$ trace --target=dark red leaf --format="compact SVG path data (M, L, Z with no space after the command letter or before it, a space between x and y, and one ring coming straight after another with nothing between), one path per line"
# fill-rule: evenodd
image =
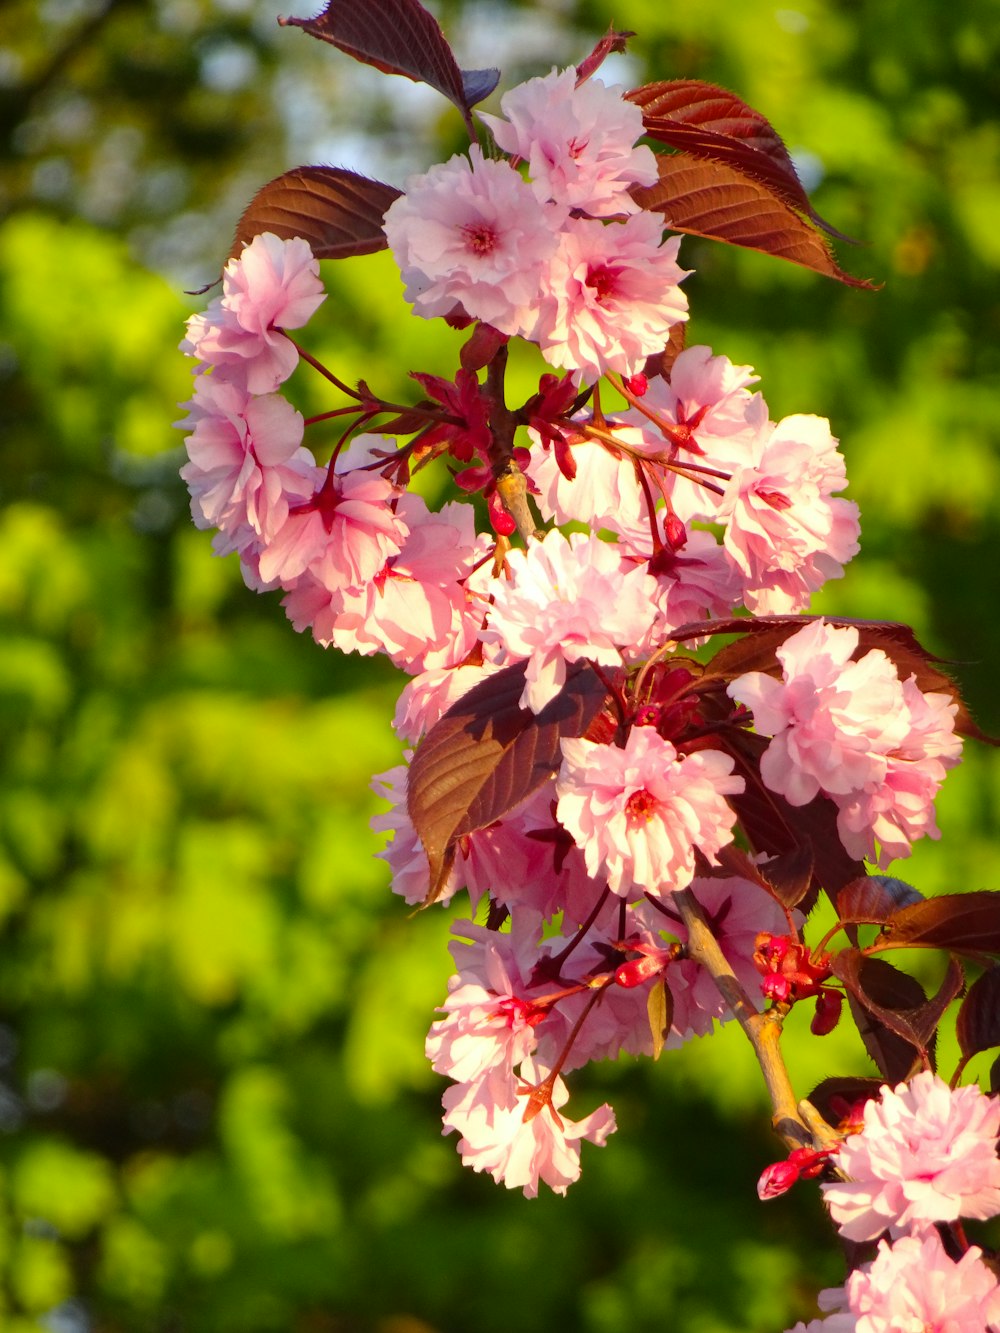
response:
M994 965L980 976L972 985L959 1010L956 1025L956 1034L962 1054L968 1059L984 1051L1000 1045L1000 966Z
M238 223L230 257L236 256L258 233L271 232L283 239L300 237L308 241L317 258L342 258L372 253L385 249L387 243L382 227L383 214L401 192L396 188L341 168L318 166L303 166L287 172L264 185L248 204Z
M815 891L811 899L807 897L814 888L814 867L812 850L807 842L764 861L753 860L745 851L732 843L718 853L719 874L745 878L756 884L788 909L798 907L807 912L815 900Z
M642 372L650 379L660 376L669 379L674 363L686 346L687 321L679 321L671 326L667 343L661 352L654 353L647 359Z
M403 412L389 420L378 424L377 433L387 435L408 435L413 434L429 424L426 414L416 409L434 409L439 406L430 400L425 399L414 405L413 409Z
M840 891L836 899L836 908L839 919L844 923L866 923L885 924L900 907L924 900L920 893L902 881L890 877L877 875L864 875L853 881Z
M537 715L521 708L518 702L524 687L524 663L506 668L471 689L448 710L419 745L409 769L407 810L428 858L430 877L429 903L441 892L456 841L463 835L485 827L503 816L559 769L562 737L581 737L605 701L607 689L587 662L568 665L566 683L561 693Z
M1000 892L982 890L965 893L943 895L901 908L890 918L872 949L877 950L906 947L941 948L975 957L1000 953Z
M830 1077L818 1084L808 1096L808 1100L831 1126L839 1127L845 1113L861 1100L877 1097L883 1083L882 1079L855 1077Z
M283 26L296 26L312 36L330 43L360 62L369 64L386 73L402 75L435 88L455 104L467 117L468 109L493 91L499 79L499 70L462 72L436 19L416 0L330 0L322 13L310 19L278 19Z
M697 157L687 152L658 156L659 183L631 191L634 199L644 210L661 212L669 230L700 236L759 251L794 262L850 286L874 290L872 282L846 274L837 264L824 238L768 185L744 175L727 163Z
M880 959L867 957L858 949L846 949L833 957L831 964L832 972L843 981L853 1017L866 1049L884 1077L892 1084L906 1079L930 1049L913 1022L912 1015L928 1002L920 983Z
M841 240L849 240L816 214L800 181L784 142L767 119L726 89L694 79L653 83L627 93L626 98L642 108L645 132L651 137L694 156L722 161L766 185L790 207L810 218L817 226Z
M760 756L770 739L731 728L720 734L717 744L734 757L737 773L744 777L746 785L744 793L729 798L744 832L754 851L772 857L788 858L790 865L807 856L812 860L814 888L822 887L831 896L864 872L863 864L849 856L841 843L836 826L838 809L829 798L819 796L803 807L792 807L783 798L766 787L759 775ZM813 897L795 904L809 910Z

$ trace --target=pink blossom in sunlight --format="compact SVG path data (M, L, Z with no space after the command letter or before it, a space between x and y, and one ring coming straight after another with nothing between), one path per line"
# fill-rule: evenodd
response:
M726 522L725 547L745 579L745 605L757 614L786 613L804 610L811 594L831 578L842 577L844 565L857 553L859 528L857 505L833 495L847 485L844 463L824 418L800 415L788 417L760 436L756 458L734 472L719 510Z
M397 494L391 483L377 473L356 470L339 475L324 474L325 481L308 501L290 511L287 519L260 555L259 573L266 582L277 580L289 588L305 572L330 591L356 587L376 577L388 558L398 554L408 534L408 527L389 504Z
M997 1333L1000 1328L1000 1287L992 1271L982 1260L982 1250L972 1245L957 1262L949 1257L936 1230L919 1236L904 1236L891 1245L882 1240L874 1260L855 1269L842 1287L824 1290L819 1297L820 1308L831 1312L827 1317L796 1325L789 1333Z
M696 850L714 865L717 851L732 840L735 815L724 796L743 792L745 780L733 774L734 760L718 751L702 750L682 756L651 727L632 727L625 748L578 739L562 740L563 761L557 779L557 817L583 851L590 875L604 874L612 891L626 897L648 892L660 897L687 886L693 877Z
M489 126L500 149L527 162L531 186L540 203L551 200L600 218L639 211L629 192L630 185L652 185L658 178L655 154L646 146L634 146L643 133L642 109L623 99L621 87L609 87L597 80L587 80L577 88L575 67L528 80L507 92L500 101L503 117L480 113L480 118Z
M528 1121L524 1118L527 1096L512 1078L505 1103L496 1099L483 1086L483 1081L454 1085L444 1093L444 1134L456 1129L462 1135L458 1146L463 1164L478 1172L487 1172L509 1189L521 1188L526 1198L536 1198L540 1181L563 1195L580 1175L580 1144L586 1139L602 1147L616 1127L613 1111L606 1103L580 1121L572 1121L561 1111L570 1096L562 1079L555 1077L550 1102ZM521 1066L522 1087L544 1078L544 1070L536 1069L529 1058Z
M507 555L508 579L497 578L492 585L494 601L482 639L493 657L506 663L520 659L526 660L526 682L520 705L537 713L557 695L565 681L567 663L583 659L614 667L622 663L622 650L639 639L649 625L649 604L656 587L646 570L626 567L616 546L592 536L574 533L568 539L555 528L541 540L531 540L525 550L513 549Z
M1000 1133L1000 1101L986 1096L974 1085L952 1089L933 1072L925 1071L893 1089L883 1085L879 1099L869 1099L864 1108L864 1129L844 1140L836 1164L849 1179L822 1185L823 1197L842 1235L853 1241L873 1240L887 1230L894 1236L907 1229L925 1231L934 1223L966 1218L985 1219L1000 1214L1000 1160L997 1156L997 1140Z
M307 242L301 239L282 240L271 233L261 233L226 265L223 276L223 296L212 301L205 312L188 319L188 335L180 348L206 366L213 366L223 378L238 378L252 394L272 393L291 373L298 361L298 352L279 329L303 327L325 298L318 265Z
M406 286L406 298L421 317L448 316L458 308L510 335L532 336L545 264L553 254L565 210L546 208L536 198L530 187L506 161L484 159L478 146L471 147L469 159L460 154L407 181L406 193L392 203L384 218L384 231Z
M782 668L781 682L761 672L746 673L731 684L727 693L752 711L757 732L774 737L761 761L761 775L767 786L797 806L806 804L820 792L845 796L881 781L886 771L886 755L902 742L908 730L903 691L894 665L882 650L872 650L857 661L852 661L860 636L856 627L837 628L817 619L788 637L776 653Z
M180 470L191 495L195 527L218 527L227 538L216 549L221 555L254 542L268 543L288 517L289 508L310 497L322 476L310 452L302 446L303 420L300 414L278 393L252 398L239 384L203 374L196 379L190 415L185 423L193 428L185 443L190 461Z
M760 771L765 784L795 805L804 805L822 791L837 803L839 836L851 855L887 865L893 858L908 856L913 841L922 836L938 837L932 804L948 769L960 762L961 738L953 731L957 706L949 694L921 692L912 678L900 683L894 663L877 648L854 660L860 636L854 627L836 628L818 619L789 637L776 652L784 673L781 682L757 671L740 676L729 686L729 695L752 710L756 731L774 737L761 759Z
M687 319L689 303L678 285L688 273L676 264L680 237L663 240L663 220L658 214L640 213L619 224L569 218L541 285L542 297L535 337L546 360L556 367L580 371L585 379L597 379L610 369L628 376L641 369L646 357L663 348L674 324Z

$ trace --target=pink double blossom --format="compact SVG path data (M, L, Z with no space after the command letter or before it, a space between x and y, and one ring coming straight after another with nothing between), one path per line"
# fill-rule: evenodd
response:
M718 851L732 840L735 813L724 797L744 791L744 779L733 774L734 760L718 751L702 750L682 756L651 727L633 727L624 748L574 738L561 741L563 759L557 780L557 817L583 851L590 876L603 875L614 893L630 898L645 892L661 897L689 885L693 877L697 850L713 865Z
M680 237L663 238L662 218L658 214L640 213L619 224L572 218L566 221L540 287L541 299L534 338L549 364L581 373L584 379L597 379L611 369L627 376L639 371L648 356L664 348L673 325L688 318L688 301L678 284L689 274L676 264Z
M842 1235L853 1241L873 1240L888 1230L894 1237L906 1230L926 1230L935 1223L967 1218L985 1219L1000 1213L1000 1160L997 1156L997 1141L1000 1134L1000 1101L986 1096L974 1085L952 1089L933 1072L923 1071L908 1083L882 1088L880 1098L865 1103L863 1130L846 1138L836 1161L847 1180L822 1185L825 1201Z
M904 1236L891 1245L881 1241L875 1259L852 1272L843 1287L824 1290L819 1297L820 1308L833 1312L826 1318L798 1324L788 1333L997 1333L1000 1328L1000 1286L977 1246L970 1247L956 1262L945 1251L938 1232L931 1230L922 1236Z
M223 296L212 301L205 312L189 318L187 336L180 349L226 377L238 379L253 394L273 392L295 369L299 354L280 329L303 327L325 298L317 263L307 242L299 238L284 241L271 233L260 233L238 255L227 263L223 276Z
M384 232L407 288L405 294L417 314L425 318L462 313L483 320L507 335L532 336L545 267L555 248L564 210L541 204L528 185L507 162L484 158L478 146L472 146L469 159L460 154L407 181L405 193L393 202L384 217Z
M834 494L846 486L845 464L825 418L796 414L761 432L753 459L735 470L720 506L720 515L726 522L725 547L745 580L744 600L748 609L761 614L794 612L806 608L810 595L830 579L843 576L843 566L857 553L859 529L857 505Z
M312 494L321 476L310 451L302 447L303 417L279 393L252 397L239 383L201 374L196 380L190 415L185 423L193 428L185 443L190 461L180 470L190 492L193 521L198 528L217 527L225 536L218 553L241 549L254 542L268 544L288 517L289 507L299 504Z
M496 1182L503 1182L508 1189L521 1188L526 1198L536 1198L540 1181L546 1183L555 1193L565 1194L570 1184L579 1178L581 1144L586 1139L601 1147L616 1128L614 1112L606 1103L578 1122L570 1119L562 1110L570 1096L562 1078L554 1078L550 1102L531 1118L525 1119L529 1085L544 1078L545 1071L526 1059L521 1065L521 1085L512 1079L508 1098L501 1102L483 1090L484 1081L453 1085L444 1093L444 1134L454 1130L461 1135L458 1147L463 1163L478 1172L488 1172Z
M752 710L756 731L773 738L761 759L760 770L764 783L794 805L804 805L822 791L837 803L840 838L851 855L877 860L884 868L893 858L908 855L913 841L922 835L938 836L932 804L948 769L960 761L961 739L953 732L957 705L947 693L922 693L912 678L901 683L893 662L877 648L854 660L860 638L856 627L837 628L817 619L789 637L776 652L783 669L781 682L759 672L745 673L729 685L729 695Z
M537 714L558 693L566 679L566 664L583 658L608 666L619 665L628 646L638 641L648 627L655 583L644 569L626 565L615 545L575 532L568 539L556 528L540 540L531 539L526 550L514 549L507 554L508 579L498 579L492 584L493 603L482 638L494 657L507 663L520 659L526 660L526 682L520 703Z
M655 154L646 146L634 146L644 132L641 108L623 99L621 87L609 87L597 80L587 80L578 86L575 68L528 80L504 94L500 104L504 118L480 113L480 118L489 126L500 149L526 161L532 189L541 203L551 200L600 218L639 211L629 192L631 185L652 185L658 178Z

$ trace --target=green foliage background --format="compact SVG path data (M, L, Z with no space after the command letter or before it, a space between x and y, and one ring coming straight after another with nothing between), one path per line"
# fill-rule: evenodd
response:
M603 1152L585 1148L583 1177L566 1198L528 1202L464 1171L439 1126L439 1082L422 1061L422 1039L449 970L445 914L409 915L390 895L368 826L370 775L398 761L389 721L397 682L381 662L336 659L291 632L275 599L254 598L188 522L173 421L190 380L175 346L193 302L180 291L213 277L237 213L255 188L329 138L328 153L377 154L398 183L460 142L455 115L273 23L279 7L263 0L111 0L103 5L9 0L0 17L0 625L0 1328L17 1333L491 1333L572 1328L582 1333L772 1333L811 1313L816 1285L841 1279L836 1253L810 1190L763 1208L752 1191L758 1171L775 1155L750 1055L730 1031L648 1067L623 1062L574 1080L575 1107L612 1099L621 1129ZM841 437L864 522L865 550L819 609L913 622L926 645L952 660L984 727L998 732L1000 332L1000 10L994 0L788 0L789 4L623 0L620 4L442 5L439 12L466 65L503 57L504 84L581 57L609 21L638 30L627 79L692 76L728 85L768 115L814 175L818 210L868 247L839 253L848 268L886 284L876 296L844 289L772 260L685 241L692 337L758 367L773 414L823 412ZM385 256L324 267L332 293L313 344L344 374L405 395L408 369L449 369L455 341L406 315ZM925 892L999 885L996 760L973 752L941 796L942 843L922 845L902 873ZM793 1065L802 1092L827 1073L869 1070L845 1033L814 1044L792 1031Z

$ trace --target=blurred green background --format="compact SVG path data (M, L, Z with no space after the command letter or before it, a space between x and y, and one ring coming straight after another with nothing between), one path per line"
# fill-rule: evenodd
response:
M574 1115L610 1097L621 1127L604 1151L585 1147L583 1178L566 1197L527 1201L463 1170L439 1123L441 1082L424 1064L422 1040L449 971L446 914L407 916L372 853L370 775L398 761L389 719L398 682L382 661L337 658L292 633L275 598L255 598L188 522L175 420L190 374L175 348L195 302L182 294L216 276L237 214L260 183L302 161L338 162L399 183L462 142L458 116L426 90L379 76L276 22L278 0L7 0L0 11L0 1082L0 1328L16 1333L535 1333L773 1333L812 1313L815 1290L843 1274L813 1190L760 1206L755 1176L775 1155L750 1054L730 1031L648 1066L626 1061L574 1077ZM867 246L839 252L846 268L885 284L877 295L849 290L770 259L686 241L691 336L758 368L773 414L821 412L841 438L864 524L864 551L819 609L909 622L957 671L984 727L1000 733L1000 504L1000 8L995 0L703 0L443 4L437 10L464 65L502 64L504 85L582 57L610 21L639 33L616 79L696 77L727 85L771 118L792 150L821 213ZM392 269L383 256L323 267L332 294L309 341L343 376L406 395L409 369L450 369L455 340L406 316ZM922 845L901 872L926 892L999 885L996 759L979 751L949 780L939 806L944 842ZM844 1032L813 1045L792 1033L793 1073L803 1093L823 1075L871 1069Z

